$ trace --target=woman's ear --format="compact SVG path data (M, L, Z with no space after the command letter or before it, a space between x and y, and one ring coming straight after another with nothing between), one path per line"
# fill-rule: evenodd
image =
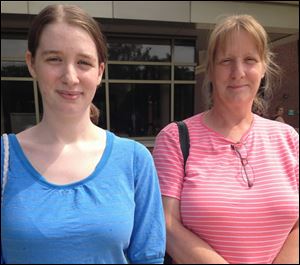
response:
M102 80L103 72L104 74L105 64L103 63L102 62L99 66L98 80L98 84L99 86Z
M25 56L26 63L29 71L31 75L35 80L37 76L35 69L34 62L34 58L32 56L31 51L30 53L27 49Z

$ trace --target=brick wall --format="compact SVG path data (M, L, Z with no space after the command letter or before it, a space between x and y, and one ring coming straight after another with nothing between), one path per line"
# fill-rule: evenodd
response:
M299 64L298 53L298 41L294 41L289 43L278 46L273 49L273 51L276 55L275 60L278 65L282 68L282 81L281 86L274 94L274 96L270 106L270 112L268 113L274 114L275 112L276 106L281 105L285 108L284 118L287 123L296 128L299 128L299 69L298 62ZM295 110L295 115L292 116L288 115L288 110Z

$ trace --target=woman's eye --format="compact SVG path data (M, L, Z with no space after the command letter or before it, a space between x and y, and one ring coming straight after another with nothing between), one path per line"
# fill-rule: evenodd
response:
M221 62L221 64L227 65L228 64L232 61L231 60L230 58L225 58L227 59L222 59Z
M78 63L82 65L92 66L90 65L92 64L88 62L83 60L80 60Z
M258 61L254 58L246 58L246 62L249 63L253 64L257 62Z
M54 62L59 62L62 60L60 58L56 57L50 57L52 58L48 58L47 61Z

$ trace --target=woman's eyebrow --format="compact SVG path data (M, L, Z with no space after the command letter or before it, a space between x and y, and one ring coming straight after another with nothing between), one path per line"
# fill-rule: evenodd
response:
M93 61L97 61L96 60L95 56L88 54L84 53L80 53L76 56L88 59ZM42 52L42 56L45 56L53 54L58 55L58 54L61 55L62 53L56 50L47 50Z
M97 61L96 60L95 56L89 54L81 53L77 55L80 57L82 57L93 61Z
M61 52L54 50L45 50L47 51L43 51L41 54L42 56L46 56L52 54L61 54Z

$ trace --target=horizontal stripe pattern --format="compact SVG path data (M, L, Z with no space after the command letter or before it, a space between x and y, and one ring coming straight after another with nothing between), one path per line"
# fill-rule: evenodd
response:
M187 161L185 176L183 169L183 160L179 142L177 125L173 123L165 127L157 137L153 154L159 177L162 194L180 200L182 221L185 227L192 231L209 244L230 263L271 263L280 250L299 215L299 137L296 131L288 125L262 118L256 115L251 127L241 139L241 154L243 149L243 158L246 154L249 165L247 169L248 176L254 184L250 189L247 184L240 159L236 153L230 146L234 143L207 127L203 122L203 113L185 120L189 130L190 140L190 154Z

